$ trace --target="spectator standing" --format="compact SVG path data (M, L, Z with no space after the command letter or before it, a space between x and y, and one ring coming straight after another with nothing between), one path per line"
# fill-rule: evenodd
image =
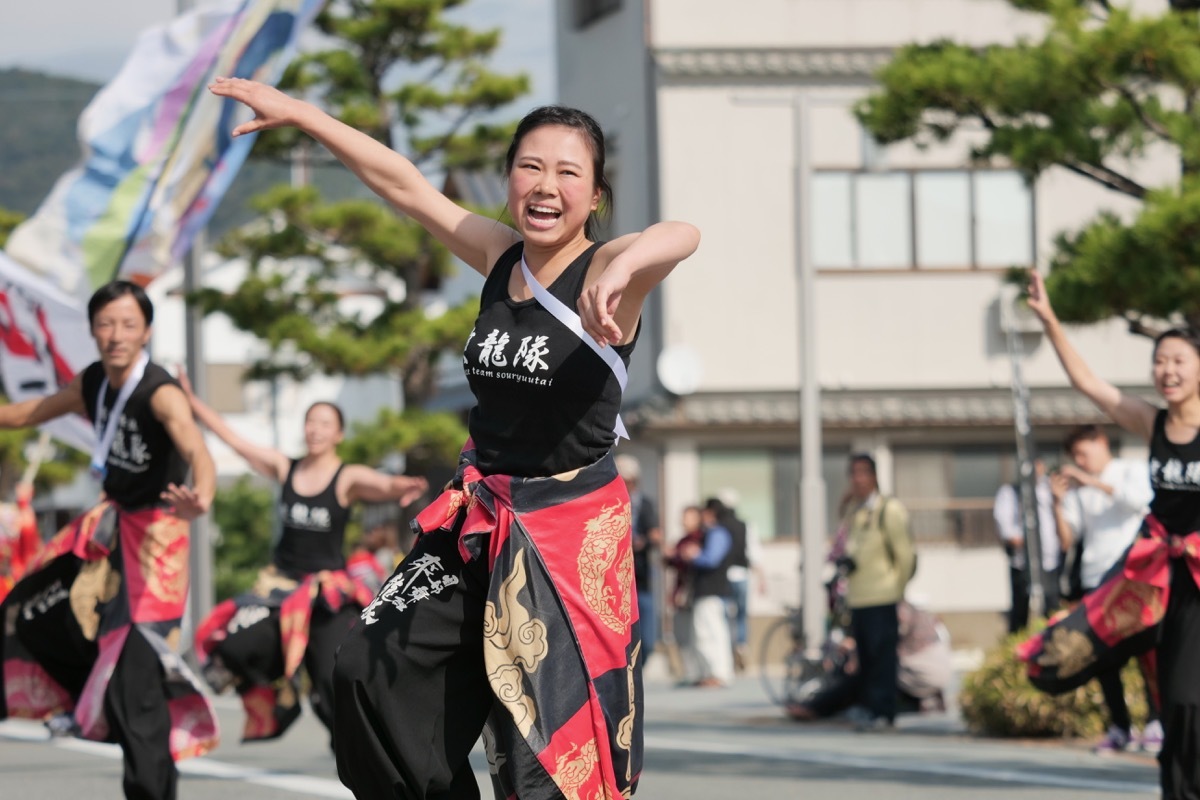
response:
M707 510L700 511L702 536L700 544L690 542L676 550L675 557L688 571L694 652L698 659L699 673L692 685L705 688L718 688L726 686L732 681L734 671L729 623L726 611L730 590L727 574L731 549L731 537L729 531L717 523L715 514ZM694 519L685 519L685 531L694 524ZM684 512L690 516L691 508Z
M681 676L678 686L693 686L704 674L702 658L696 649L695 628L693 621L693 589L690 562L690 558L704 547L704 537L701 510L696 505L684 508L682 515L683 536L675 544L664 549L664 563L676 574L669 596L672 613L673 634L681 664ZM689 558L685 559L683 554L688 554Z
M1012 598L1009 615L1009 634L1014 633L1026 627L1029 619L1030 573L1023 529L1020 493L1017 484L1005 484L1000 487L995 497L993 513L998 532L1009 558L1011 594ZM1039 540L1041 545L1042 581L1045 604L1044 609L1047 614L1057 609L1060 603L1059 579L1063 553L1066 549L1059 534L1054 499L1044 461L1040 458L1035 460L1036 495L1037 499Z
M734 663L738 671L745 670L748 635L748 604L750 577L755 565L755 540L746 523L736 514L737 496L733 490L724 490L719 497L708 498L704 507L715 516L716 522L730 532L731 544L727 577L731 588L727 611L730 621Z
M846 556L854 564L847 580L847 605L851 612L851 626L858 652L862 681L859 703L847 713L860 730L888 729L894 725L897 707L899 623L897 606L915 569L915 555L907 511L897 499L880 495L875 462L868 454L855 454L849 462L849 495L843 524L847 532Z

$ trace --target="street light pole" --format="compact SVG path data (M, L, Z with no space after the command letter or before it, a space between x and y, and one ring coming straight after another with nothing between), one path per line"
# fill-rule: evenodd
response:
M196 397L206 399L205 361L203 351L202 316L200 310L187 304L186 297L201 287L201 260L206 244L206 237L203 230L195 235L190 249L183 261L183 286L185 297L185 367ZM211 533L207 515L203 515L191 522L190 547L190 581L189 616L190 630L194 631L214 606L213 559ZM177 14L184 14L194 7L196 0L176 0Z
M800 431L801 475L799 488L802 571L802 619L806 650L813 656L823 643L826 612L826 599L821 575L826 549L826 488L822 471L823 445L820 406L820 388L818 375L815 309L815 280L812 251L810 112L811 102L807 93L801 89L792 99L794 165L793 170L794 256L797 275L800 340Z
M797 284L797 310L799 317L799 443L801 474L797 491L799 506L797 524L801 545L801 577L802 627L807 655L817 655L824 641L827 600L822 575L827 543L826 487L822 470L823 449L817 355L815 308L815 272L812 256L812 225L811 204L812 164L810 140L811 110L817 102L836 103L843 99L825 96L816 101L805 89L801 88L786 97L734 97L735 103L760 106L788 105L792 111L793 157L792 183L794 248L793 253Z
M1023 378L1021 365L1023 350L1017 328L1017 312L1014 307L1016 300L1012 298L1007 307L1002 307L1002 314L1007 310L1006 338L1011 369L1018 472L1018 492L1027 573L1029 577L1029 619L1041 619L1045 612L1045 598L1040 515L1038 510L1036 469L1037 451L1032 429L1029 407L1029 389Z

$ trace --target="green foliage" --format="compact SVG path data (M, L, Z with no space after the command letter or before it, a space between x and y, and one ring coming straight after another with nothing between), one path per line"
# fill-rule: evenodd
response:
M313 372L362 376L382 373L399 375L408 412L381 417L379 431L363 433L360 438L409 452L410 463L457 452L465 435L457 419L415 412L434 394L437 366L445 353L458 350L468 335L478 306L474 301L431 314L424 300L454 269L450 254L419 225L372 200L329 201L314 187L278 186L253 201L261 220L226 237L219 246L225 256L245 258L251 273L234 294L203 291L190 297L207 313L219 312L269 345L270 355L251 369L250 380L284 373L300 379ZM282 88L317 101L331 114L405 154L422 168L494 168L501 162L513 125L488 122L492 115L528 90L528 77L494 74L485 64L501 40L499 30L475 31L454 23L446 13L464 5L466 0L344 0L328 5L317 25L328 38L328 49L303 55L286 72ZM331 159L292 129L267 132L258 139L254 153L259 158L284 158L302 150L320 164ZM379 305L368 314L345 312L345 294L370 294ZM353 459L373 463L385 452L372 445Z
M0 430L0 498L11 498L15 487L29 463L25 452L39 439L39 430L26 428L14 430ZM53 457L42 461L34 480L35 492L43 490L72 481L79 470L88 464L87 455L73 448L55 445ZM7 404L9 399L0 392L0 404Z
M445 168L495 163L502 154L512 126L478 121L476 117L501 109L528 91L530 84L526 75L500 75L486 69L486 61L500 44L500 30L475 31L451 21L446 14L468 4L468 0L335 0L318 16L317 27L331 39L331 48L302 55L288 68L280 87L319 97L333 115L392 147L402 143L415 164L436 161ZM265 133L255 147L258 155L287 156L303 137L293 129ZM398 139L392 134L398 125L403 135Z
M256 482L248 476L243 476L233 485L218 491L212 507L212 521L220 531L214 553L215 593L218 602L249 590L253 585L258 571L269 563L275 516L275 491Z
M1045 16L1046 34L1008 46L972 47L948 41L904 47L878 75L881 87L856 107L860 121L883 143L911 140L921 145L944 141L956 133L984 131L972 154L977 161L1010 163L1032 179L1053 166L1062 167L1122 194L1145 201L1140 214L1131 223L1105 212L1081 231L1059 235L1052 260L1048 290L1062 319L1088 323L1112 316L1126 317L1137 332L1151 329L1150 321L1180 316L1200 323L1195 294L1200 260L1192 241L1200 222L1200 182L1190 179L1162 187L1145 186L1128 171L1129 162L1163 146L1178 154L1182 177L1200 172L1200 15L1180 12L1195 3L1176 2L1158 15L1132 12L1128 4L1083 0L1008 0L1016 7Z
M347 462L362 463L380 463L389 453L400 452L406 453L410 461L419 464L453 464L467 436L466 428L455 416L409 408L399 413L387 408L380 411L375 421L369 425L355 424L338 452Z
M1027 681L1025 664L1017 659L1014 653L1015 646L1030 636L1032 632L1026 631L1010 636L986 654L983 664L975 671L964 677L959 696L959 702L964 720L973 732L997 737L1098 737L1108 726L1107 712L1098 683L1094 681L1074 692L1055 696L1037 690ZM1145 722L1147 710L1142 679L1136 663L1132 660L1122 672L1127 701L1136 725Z

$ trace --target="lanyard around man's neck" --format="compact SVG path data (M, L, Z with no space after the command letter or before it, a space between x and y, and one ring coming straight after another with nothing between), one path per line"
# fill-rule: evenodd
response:
M148 354L143 350L129 375L120 389L113 406L108 415L102 432L99 424L104 406L104 401L109 385L107 374L100 387L96 402L95 421L97 441L93 449L89 468L94 477L98 479L103 478L106 472L107 459L119 427L119 422L130 396L142 379L149 360Z

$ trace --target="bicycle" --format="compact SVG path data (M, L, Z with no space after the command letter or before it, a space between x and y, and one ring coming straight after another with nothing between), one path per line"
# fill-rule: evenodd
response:
M825 585L829 603L824 642L817 656L808 655L803 627L802 609L798 607L787 607L784 617L772 623L763 636L759 646L760 681L770 701L781 706L800 704L808 700L820 690L828 677L843 669L850 653L843 645L848 636L849 612L845 602L844 579L853 568L852 561L843 560L835 565L835 574ZM782 674L767 668L773 656L780 651L784 653Z

